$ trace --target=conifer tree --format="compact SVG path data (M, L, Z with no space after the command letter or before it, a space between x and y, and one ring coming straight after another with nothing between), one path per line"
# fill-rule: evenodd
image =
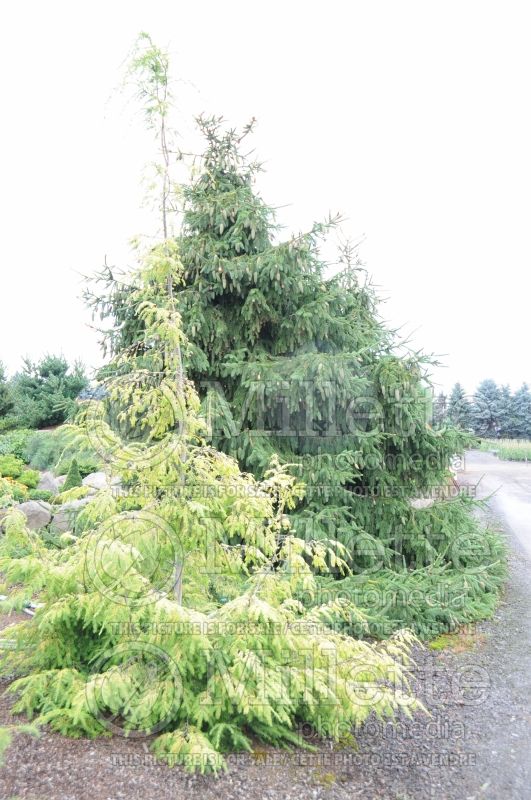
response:
M514 430L513 411L513 399L509 385L502 385L500 388L500 429L499 433L502 438L512 438Z
M451 555L452 540L468 529L468 503L463 499L439 500L433 508L417 508L413 499L438 491L448 482L450 458L468 442L463 432L448 426L436 431L428 424L429 394L425 373L430 359L406 349L380 319L376 295L354 249L346 247L333 274L320 254L320 243L336 222L315 223L309 231L282 239L274 210L257 194L255 182L261 165L246 156L245 149L252 123L240 133L225 129L221 119L202 117L197 121L205 139L205 152L196 162L193 179L182 188L182 227L175 241L184 271L170 289L190 344L183 353L184 369L198 389L214 446L237 458L242 468L261 478L275 454L306 486L304 499L290 515L291 523L303 539L337 540L347 547L349 564L362 582L378 573L407 575L409 570L429 569L437 558L462 589L462 569L457 577ZM87 295L95 311L116 321L104 338L111 351L121 352L139 338L139 319L131 316L127 301L130 283L105 270L100 276L106 291ZM500 561L486 550L480 557L486 566ZM498 577L487 583L494 595ZM400 611L407 617L406 601ZM464 563L472 556L467 549Z
M482 382L478 387L473 397L472 417L475 433L480 436L491 437L497 437L501 429L502 410L501 403L501 395L500 390L495 381L488 379Z
M436 428L441 428L447 420L448 410L447 396L441 391L435 399L433 403L433 426Z
M447 416L448 421L453 424L464 429L470 428L471 422L471 405L461 384L458 382L453 387L448 401Z
M358 641L338 631L338 624L365 618L351 602L338 599L306 609L295 597L298 589L317 594L311 567L324 571L336 552L328 543L304 541L295 535L287 515L304 488L274 458L261 483L240 471L236 461L205 444L197 394L188 379L176 383L180 346L187 347L178 315L166 291L166 277L178 280L182 269L173 242L164 242L149 253L128 301L143 327L143 338L115 358L107 371L106 395L83 402L77 422L67 428L73 446L100 443L129 495L116 497L107 489L99 490L76 519L76 536L65 532L60 550L48 548L37 533L27 530L22 512L11 509L5 520L5 534L0 541L0 568L9 597L0 603L3 611L22 607L32 600L38 606L34 617L8 629L10 648L0 663L1 674L18 677L9 690L18 697L14 710L37 716L37 722L69 736L95 736L111 732L129 736L156 736L152 749L162 761L205 772L224 769L223 751L252 749L252 738L275 745L303 744L298 727L307 722L319 734L336 740L372 714L390 718L422 707L409 692L407 662L413 637L406 631L377 646ZM131 425L147 429L148 437L124 438L109 423L111 406L123 409ZM176 562L183 565L181 590L177 592Z
M6 375L5 368L2 362L0 362L0 418L6 416L13 408L13 399L11 393L9 384Z
M66 476L65 482L62 488L62 492L65 492L73 488L82 486L82 480L77 461L74 457L72 460Z
M510 411L512 427L511 435L515 438L531 438L531 394L528 386L525 382L514 394L510 407Z

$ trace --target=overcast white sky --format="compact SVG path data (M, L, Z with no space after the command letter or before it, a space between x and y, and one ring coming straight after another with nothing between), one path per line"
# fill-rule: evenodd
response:
M531 213L530 8L528 2L469 0L302 2L131 1L33 2L3 4L0 55L3 121L0 132L1 219L0 238L0 357L13 372L24 357L59 352L93 366L100 360L96 339L80 300L80 274L95 271L106 255L111 263L131 262L127 243L134 234L151 233L151 219L140 207L142 166L152 156L140 122L112 94L120 80L120 66L139 31L146 30L173 53L174 74L188 82L179 98L183 146L192 135L190 119L197 112L220 113L237 126L256 116L259 123L252 143L268 168L258 184L266 201L281 206L280 221L297 230L335 210L345 214L344 234L366 238L361 253L386 302L385 315L395 325L404 324L418 346L443 355L447 368L435 374L446 387L460 379L469 392L485 376L516 386L531 379L530 358Z

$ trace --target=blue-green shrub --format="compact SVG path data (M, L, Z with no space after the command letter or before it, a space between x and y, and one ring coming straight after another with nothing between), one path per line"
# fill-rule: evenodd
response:
M97 471L101 468L101 462L93 452L85 451L80 452L69 446L67 436L64 428L60 427L54 430L37 432L29 439L26 450L28 461L32 467L41 470L52 470L57 475L63 475L68 473L73 459L75 457L82 478L91 473Z
M27 450L27 444L31 437L35 436L35 431L28 429L17 429L4 434L0 435L0 455L13 455L25 461L28 461Z

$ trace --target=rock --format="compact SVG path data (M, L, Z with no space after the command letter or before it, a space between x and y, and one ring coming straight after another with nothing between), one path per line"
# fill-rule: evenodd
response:
M51 471L46 471L41 474L41 478L37 486L37 490L48 491L52 492L57 495L59 485L57 480Z
M50 522L52 518L51 505L43 501L37 501L31 500L19 504L16 508L26 516L28 528L35 530L47 526Z
M56 481L58 489L63 486L66 480L67 476L66 474L64 475L62 475L56 478Z
M90 502L90 498L87 497L72 501L61 506L59 506L53 517L52 524L55 529L60 532L64 532L72 530L76 517L79 512L86 504Z
M109 481L107 475L103 472L95 472L86 476L82 481L82 485L98 490L107 488L109 485ZM121 480L117 477L112 477L110 480L110 485L113 486L118 485Z
M423 509L431 507L435 501L433 498L419 498L417 499L413 499L409 501L411 506L415 509Z
M86 476L82 481L82 485L97 490L103 489L107 487L108 483L106 474L103 472L94 472Z

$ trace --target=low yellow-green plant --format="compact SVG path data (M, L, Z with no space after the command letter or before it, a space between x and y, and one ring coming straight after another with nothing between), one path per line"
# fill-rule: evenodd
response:
M292 530L287 514L303 495L304 487L275 458L262 481L240 471L237 461L205 444L197 394L181 372L181 349L186 345L171 297L159 295L152 275L179 280L179 257L171 241L152 250L139 280L143 283L136 312L146 328L140 346L115 358L110 367L105 399L84 403L77 422L67 430L75 447L89 440L105 444L115 472L143 501L141 509L120 511L120 500L109 490L98 491L76 518L76 536L63 534L60 549L49 549L37 533L27 530L24 516L15 509L8 513L0 549L0 571L5 577L6 609L20 608L32 601L38 606L34 617L8 629L15 646L4 653L0 672L18 677L9 689L19 697L14 708L68 736L101 735L156 736L151 746L160 760L194 770L219 772L224 766L224 751L251 748L253 738L275 745L303 744L298 727L307 722L319 734L338 740L371 714L389 718L421 708L410 692L408 680L409 649L416 639L405 631L378 645L358 640L335 630L338 618L364 618L350 601L336 600L307 609L295 598L296 592L316 592L314 571L347 570L339 542L303 540ZM107 423L114 413L121 415L122 429L132 429L141 419L145 436L128 441ZM175 394L167 403L169 386Z

